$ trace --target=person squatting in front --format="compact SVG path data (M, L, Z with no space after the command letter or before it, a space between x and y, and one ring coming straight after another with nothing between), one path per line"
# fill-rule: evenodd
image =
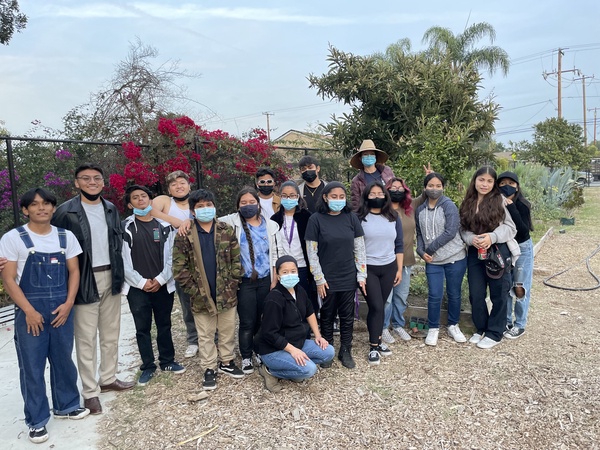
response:
M365 188L361 196L361 201L357 214L364 232L368 280L365 298L368 306L367 323L370 345L367 359L370 365L379 365L381 356L388 356L393 353L382 340L382 332L384 321L385 305L393 287L399 284L402 279L403 257L403 234L402 225L398 213L393 209L390 196L382 183L378 182L373 182Z
M175 351L171 331L171 314L173 306L175 287L172 269L172 248L175 231L168 223L160 221L149 214L152 208L152 193L146 186L132 185L125 192L125 205L134 212L123 221L124 239L122 252L125 272L125 281L123 292L127 297L136 330L136 339L142 362L138 385L146 385L154 375L157 368L152 343L151 331L153 315L157 333L156 339L159 356L159 363L161 370L180 374L185 372L185 368L175 361Z
M321 309L321 334L332 345L334 344L333 333L333 325L337 313L340 320L340 345L338 357L344 367L351 369L356 365L351 353L353 336L355 301L355 294L358 286L366 296L367 273L364 234L359 218L352 212L347 204L347 191L341 182L330 182L324 187L322 196L317 204L317 212L311 215L305 234L310 269L316 283L318 295L324 300ZM331 367L332 361L321 363L321 367Z
M229 225L216 219L216 201L213 193L200 188L190 194L189 205L195 219L185 236L176 235L173 254L173 267L175 278L189 297L198 335L200 364L204 371L203 390L214 390L217 386L217 372L236 378L244 378L244 373L235 364L234 359L237 295L242 273L239 242L234 229ZM218 333L218 346L215 341L215 333Z
M259 366L259 372L264 379L265 387L272 392L279 392L282 386L278 384L279 379L286 379L298 382L314 376L317 371L317 364L324 364L331 361L335 354L334 348L321 336L313 308L305 290L299 283L297 260L288 254L279 258L275 265L278 283L268 294L264 303L262 324L256 340L256 347L263 364ZM314 334L314 341L306 338L309 326Z
M91 412L80 406L80 396L77 384L77 370L72 359L74 332L73 316L71 312L79 285L79 269L78 256L83 251L73 233L50 225L57 201L55 196L43 188L33 188L24 194L20 201L21 210L30 221L24 226L15 228L4 235L0 241L0 253L6 256L7 260L1 274L5 289L15 303L15 330L14 339L18 361L21 392L24 400L25 423L29 428L29 440L35 443L45 442L49 437L46 427L50 417L44 373L47 359L50 364L50 383L52 395L54 418L82 419Z

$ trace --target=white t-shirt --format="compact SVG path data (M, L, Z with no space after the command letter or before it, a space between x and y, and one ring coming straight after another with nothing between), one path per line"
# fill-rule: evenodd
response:
M181 209L173 198L171 198L171 201L169 210L167 214L172 217L174 217L184 221L190 218L190 212L189 208L187 209Z
M267 198L269 199L264 199L261 197L259 197L261 209L261 214L266 220L270 220L273 215L274 215L274 211L272 203L273 201L273 197Z
M0 241L0 255L4 256L10 261L17 262L17 275L16 282L19 283L27 259L29 255L29 251L21 238L17 229L12 229L4 235ZM62 251L59 240L57 227L53 226L51 232L45 235L40 235L32 232L26 224L24 227L28 233L33 243L35 250L42 253L54 253ZM66 229L67 245L65 252L66 259L70 259L82 253L82 249L74 234L70 231Z
M297 226L297 225L294 221L294 226L291 243L290 245L290 234L293 218L293 216L284 215L284 224L280 229L278 233L278 239L280 239L282 243L282 248L285 255L289 255L295 258L297 262L297 267L307 267L306 261L305 261Z
M108 227L106 220L103 203L101 202L97 204L89 204L82 201L81 203L86 214L89 225L92 241L92 266L95 267L103 266L111 264L109 251L108 236Z

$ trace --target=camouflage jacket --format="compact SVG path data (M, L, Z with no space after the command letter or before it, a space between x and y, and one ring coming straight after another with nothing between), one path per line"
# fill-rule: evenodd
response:
M224 310L235 307L237 303L237 292L242 275L239 243L232 227L220 221L215 221L214 233L217 267L216 292L217 298L212 298L203 263L197 229L193 224L185 237L177 235L175 239L173 251L173 271L175 280L179 282L184 292L190 295L192 312L197 313L209 314L213 316Z

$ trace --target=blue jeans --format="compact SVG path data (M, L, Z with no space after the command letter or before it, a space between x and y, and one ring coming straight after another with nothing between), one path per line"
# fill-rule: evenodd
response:
M334 358L335 351L332 345L328 345L325 350L321 349L313 340L306 340L301 350L311 359L303 366L299 366L291 355L286 350L281 350L266 354L261 355L262 362L266 365L273 376L282 379L291 379L298 380L311 378L316 373L318 364L330 361Z
M398 285L394 287L386 302L384 314L384 329L389 328L391 321L393 328L403 328L405 325L404 313L408 306L408 299L412 266L405 266L403 269L402 280Z
M467 258L455 262L441 265L431 264L426 264L426 274L429 294L428 297L428 323L430 328L439 328L440 322L441 305L444 289L444 278L446 282L446 291L448 299L448 325L455 325L459 322L461 301L461 289L462 283L467 267Z
M512 288L508 295L507 308L507 324L523 329L526 327L530 300L530 293L531 289L534 263L533 252L533 243L531 239L519 244L521 254L518 258L512 271L512 287L517 283L521 284L525 291L525 296L521 299L517 299L514 303L514 312L515 320L513 323L513 296L514 292Z

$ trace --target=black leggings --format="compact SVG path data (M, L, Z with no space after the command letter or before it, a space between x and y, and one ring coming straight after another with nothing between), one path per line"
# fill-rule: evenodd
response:
M354 303L356 289L352 289L354 290L337 292L328 291L321 308L321 321L320 321L322 337L328 341L332 346L334 345L333 332L333 324L337 314L339 315L340 323L340 340L341 346L350 349L352 345L354 320L355 302Z
M365 298L368 306L367 323L369 334L369 340L372 345L381 344L381 334L383 329L385 304L393 287L393 283L397 272L397 260L391 263L383 266L367 265L367 279L366 288L367 294Z

